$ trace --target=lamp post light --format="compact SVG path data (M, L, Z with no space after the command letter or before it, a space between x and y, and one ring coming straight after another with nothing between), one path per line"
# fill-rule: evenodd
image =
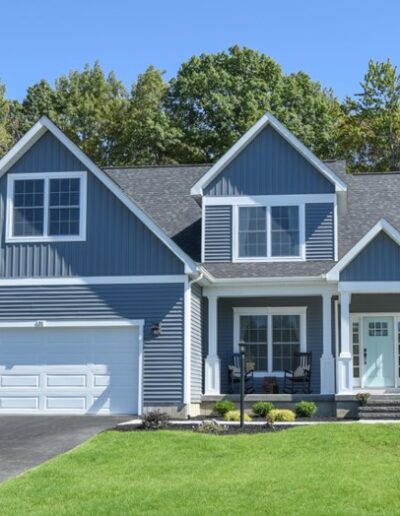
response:
M242 341L239 345L240 353L240 428L244 428L244 406L245 386L245 354L246 350L245 345Z

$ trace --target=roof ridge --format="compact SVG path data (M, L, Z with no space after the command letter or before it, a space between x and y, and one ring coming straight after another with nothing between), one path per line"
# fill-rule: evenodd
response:
M213 165L210 163L201 163L197 164L177 164L155 165L142 165L120 166L112 165L114 166L103 166L102 169L121 169L125 170L130 169L146 169L169 168L184 168L193 167L191 168L198 167L210 167Z

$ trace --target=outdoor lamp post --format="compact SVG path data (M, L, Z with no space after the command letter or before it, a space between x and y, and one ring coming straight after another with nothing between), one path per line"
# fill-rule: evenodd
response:
M244 428L244 405L245 385L245 351L246 353L245 345L242 341L239 345L240 353L240 428Z

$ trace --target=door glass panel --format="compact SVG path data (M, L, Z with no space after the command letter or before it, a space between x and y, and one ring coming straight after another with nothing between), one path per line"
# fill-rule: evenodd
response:
M359 326L359 322L352 322L352 334L353 356L353 375L356 379L360 378L360 341Z

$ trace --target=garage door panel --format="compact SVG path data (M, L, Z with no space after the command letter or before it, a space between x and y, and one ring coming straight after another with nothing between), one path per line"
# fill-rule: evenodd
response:
M127 328L54 328L0 330L0 413L43 413L97 413L101 414L114 413L137 413L138 381L138 329L134 327Z

